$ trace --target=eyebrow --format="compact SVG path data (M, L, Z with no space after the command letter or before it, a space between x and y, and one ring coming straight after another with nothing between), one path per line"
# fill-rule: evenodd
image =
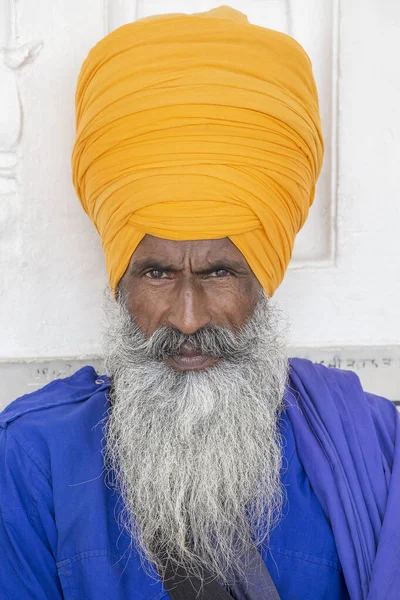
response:
M130 270L131 273L136 274L148 268L161 271L172 271L179 272L181 269L176 268L173 264L164 261L158 257L156 258L149 257L141 259L137 259L131 263ZM247 272L246 266L237 261L230 259L219 259L214 262L210 263L207 267L195 270L195 274L208 274L220 269L233 270L240 272Z

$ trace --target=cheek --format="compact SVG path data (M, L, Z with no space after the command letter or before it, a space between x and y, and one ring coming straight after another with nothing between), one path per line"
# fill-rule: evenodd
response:
M207 301L210 311L213 315L213 319L216 323L225 324L232 327L241 327L252 313L256 305L256 295L253 287L243 283L243 285L219 291L219 293L215 293L208 295Z
M127 305L129 312L142 330L149 335L155 331L159 325L161 320L161 315L165 309L166 299L156 290L145 289L143 286L130 286L128 291Z
M240 327L244 325L247 320L251 317L256 307L262 289L261 285L255 277L253 281L246 281L235 297L235 301L232 307L232 315L234 319L235 325Z

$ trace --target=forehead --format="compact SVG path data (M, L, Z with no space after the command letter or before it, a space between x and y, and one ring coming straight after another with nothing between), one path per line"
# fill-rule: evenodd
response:
M193 263L199 264L221 260L232 260L239 263L244 267L248 266L247 262L244 256L228 237L208 240L195 240L179 241L163 239L150 235L146 235L138 245L131 258L131 263L135 262L135 260L147 258L161 259L176 263L182 263L188 260Z

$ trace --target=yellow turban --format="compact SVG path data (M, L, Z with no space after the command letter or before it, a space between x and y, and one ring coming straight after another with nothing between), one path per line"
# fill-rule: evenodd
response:
M205 13L164 15L142 19L118 28L99 42L89 53L80 72L76 95L76 140L72 156L74 185L82 204L101 236L111 287L114 293L135 249L146 234L171 240L193 240L229 237L241 252L268 295L272 295L282 280L292 253L295 236L305 222L314 194L323 156L323 145L316 87L309 58L300 45L289 36L249 23L246 16L229 7L223 6Z

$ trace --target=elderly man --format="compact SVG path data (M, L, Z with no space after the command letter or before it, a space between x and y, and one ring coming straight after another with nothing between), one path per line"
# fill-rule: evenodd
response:
M0 533L0 599L129 600L211 598L306 600L398 600L400 596L400 451L398 414L390 401L365 393L355 375L287 357L278 308L269 300L285 274L295 236L307 217L322 161L323 149L317 95L309 60L303 49L289 36L249 24L245 16L225 6L206 13L160 16L137 21L113 32L92 49L82 68L77 89L77 136L73 154L73 177L78 196L102 237L112 294L105 300L108 319L104 345L107 375L99 376L91 366L15 401L0 415Z

